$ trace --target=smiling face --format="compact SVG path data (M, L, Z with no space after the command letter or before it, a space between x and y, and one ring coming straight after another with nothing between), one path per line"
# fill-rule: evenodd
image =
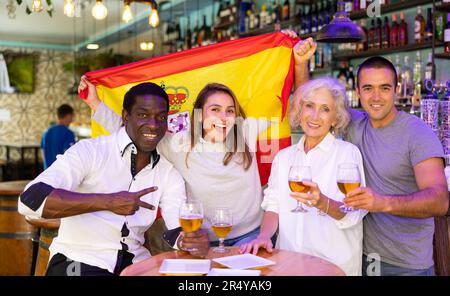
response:
M166 101L162 97L151 95L137 95L133 106L132 106L130 114L125 109L123 112L123 120L127 133L137 148L139 152L149 153L155 149L158 143L162 138L166 132L167 128L167 124L168 110Z
M382 127L388 125L395 118L397 111L394 104L395 98L395 74L390 69L384 68L365 68L360 71L357 91L363 108L368 113L371 123L374 128Z
M206 99L206 102L202 109L203 133L205 140L216 142L223 142L233 126L236 120L236 107L233 98L228 94L221 92L215 92Z
M302 106L300 116L300 124L307 138L319 140L324 138L330 130L332 126L336 124L336 120L337 114L334 100L330 92L324 88L316 89L310 98L304 99L301 101Z

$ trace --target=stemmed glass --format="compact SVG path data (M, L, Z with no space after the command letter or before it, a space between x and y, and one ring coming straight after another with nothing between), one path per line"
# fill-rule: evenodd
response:
M303 185L303 181L312 181L312 175L310 166L300 165L294 165L290 167L288 179L290 190L294 192L306 193L310 191L310 186ZM291 212L296 213L304 213L309 212L305 209L304 209L301 202L297 201L297 205L296 208L292 209Z
M351 163L343 163L338 165L337 180L337 184L340 191L345 195L360 186L361 180L360 172L357 164ZM345 213L355 210L351 207L346 207L345 205L341 205L340 210Z
M180 225L185 233L195 232L200 229L203 222L203 209L202 205L200 201L188 200L181 205L179 212L179 219ZM182 248L182 250L187 251L196 251L196 248Z
M232 228L233 221L232 220L232 214L230 209L226 208L215 208L212 226L213 231L219 239L219 246L213 249L213 252L222 253L229 252L229 250L224 247L224 241L227 236L230 232Z

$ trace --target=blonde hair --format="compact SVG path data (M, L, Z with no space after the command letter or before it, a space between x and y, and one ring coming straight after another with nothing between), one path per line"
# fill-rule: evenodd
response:
M324 77L311 80L300 87L294 93L289 114L289 121L292 128L296 129L300 128L300 120L302 109L302 103L304 100L309 99L314 96L315 92L320 89L325 89L329 91L335 103L336 111L336 125L332 127L332 132L337 135L344 135L351 118L349 113L347 110L347 102L345 88L337 79L329 77Z

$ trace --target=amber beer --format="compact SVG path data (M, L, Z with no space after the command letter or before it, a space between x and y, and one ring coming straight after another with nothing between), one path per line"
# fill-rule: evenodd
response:
M360 183L356 182L349 181L351 182L343 181L337 181L337 184L340 191L345 195L355 189L359 187L360 185Z
M212 225L212 229L218 238L225 238L230 232L232 228L232 225L228 223L216 223Z
M305 185L303 182L303 181L294 180L290 180L288 181L290 189L293 192L306 193L310 191L310 186Z
M203 216L199 215L189 215L187 216L183 216L179 218L179 221L182 228L184 232L194 232L200 229L203 221Z

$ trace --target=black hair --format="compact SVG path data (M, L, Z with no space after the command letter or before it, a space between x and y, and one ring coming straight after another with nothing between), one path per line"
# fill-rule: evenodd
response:
M123 109L130 113L136 101L136 97L142 95L151 95L162 98L166 101L167 111L169 111L169 98L165 90L158 85L154 83L149 82L145 82L134 86L125 94L123 104Z
M67 104L63 104L57 108L57 115L58 119L61 119L68 115L72 114L72 115L74 114L74 110L71 106Z
M394 83L393 87L395 88L397 85L398 80L397 79L397 72L394 65L387 59L383 57L379 56L375 56L367 59L361 64L360 65L357 72L357 85L359 88L360 73L362 69L373 68L378 68L376 69L383 68L388 69L392 71L394 75Z

